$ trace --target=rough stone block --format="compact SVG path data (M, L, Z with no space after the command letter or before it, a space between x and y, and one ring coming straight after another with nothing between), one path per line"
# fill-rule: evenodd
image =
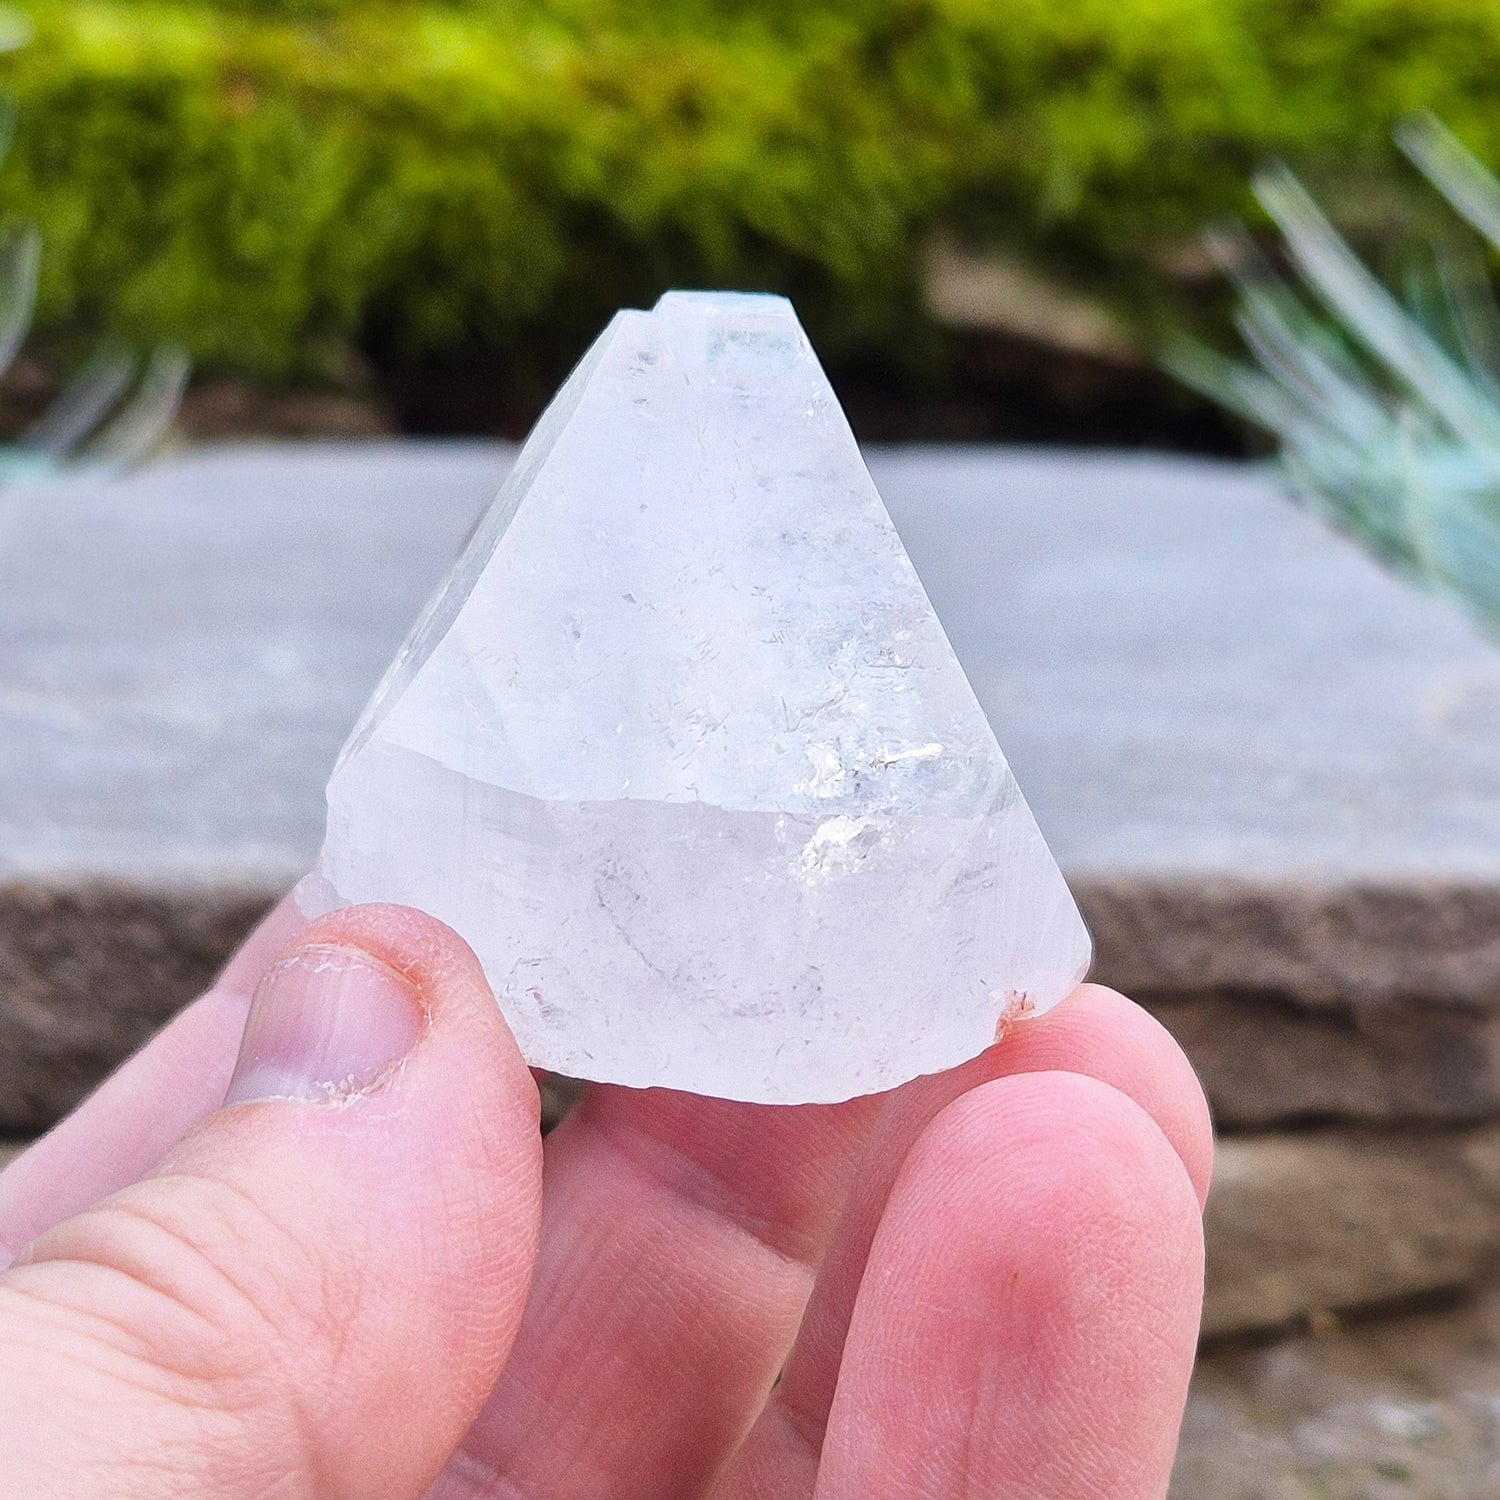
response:
M1479 1007L1388 1002L1381 1004L1312 1004L1285 994L1228 991L1195 995L1135 991L1134 996L1168 1027L1193 1060L1221 1131L1336 1120L1373 1122L1478 1120L1500 1116L1500 1013Z
M1216 989L1291 995L1308 1004L1365 1009L1398 1005L1455 1005L1500 1010L1500 871L1458 878L1423 869L1415 857L1408 873L1342 879L1319 867L1310 853L1304 875L1208 874L1194 882L1186 869L1169 879L1144 871L1098 879L1085 861L1068 865L1098 947L1098 977L1127 991L1195 993ZM1409 787L1423 805L1413 808L1412 825L1440 813L1460 823L1469 806L1441 771L1444 751L1436 742L1431 748L1432 785ZM1298 833L1267 808L1266 827L1295 845ZM1475 806L1476 831L1482 833L1490 809ZM1351 829L1359 829L1363 814L1355 807L1345 810ZM1497 739L1495 767L1500 774L1500 743ZM1226 863L1240 856L1226 849ZM1500 670L1500 651L1490 652Z
M1474 1283L1500 1260L1500 1125L1447 1132L1316 1132L1248 1137L1222 1142L1206 1219L1208 1279L1203 1331L1210 1336L1279 1326L1320 1314L1386 1303Z
M71 886L0 882L0 1132L40 1131L56 1121L212 979L226 956L270 904L268 893L209 887L190 894L104 882Z

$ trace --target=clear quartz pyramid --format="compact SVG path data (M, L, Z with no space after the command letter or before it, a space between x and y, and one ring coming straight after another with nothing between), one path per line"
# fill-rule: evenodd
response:
M593 346L537 425L500 493L389 671L343 751L329 784L327 843L300 896L308 913L366 900L410 903L450 923L475 948L529 1063L579 1077L776 1103L836 1100L893 1086L977 1055L1012 1017L1052 1006L1083 976L1091 954L1088 934L873 485L836 398L788 302L771 296L669 293L652 312L621 311Z

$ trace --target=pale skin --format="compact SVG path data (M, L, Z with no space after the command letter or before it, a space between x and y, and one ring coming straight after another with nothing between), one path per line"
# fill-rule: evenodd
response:
M1118 993L1090 985L960 1069L847 1105L777 1108L602 1086L543 1144L536 1087L466 946L442 924L400 907L356 907L305 927L285 904L255 934L219 982L0 1178L0 1445L6 1497L417 1500L1159 1500L1165 1493L1193 1357L1202 1287L1201 1213L1213 1155L1207 1108L1189 1065L1159 1025Z

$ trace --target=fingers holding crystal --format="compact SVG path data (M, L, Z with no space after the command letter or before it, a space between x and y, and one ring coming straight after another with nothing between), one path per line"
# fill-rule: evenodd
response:
M764 1404L794 1337L812 1280L880 1100L867 1098L836 1106L765 1107L674 1093L597 1086L547 1142L543 1237L531 1302L509 1363L485 1412L434 1496L446 1500L493 1494L524 1494L531 1500L615 1500L701 1496Z
M1035 1021L1017 1023L995 1048L941 1078L919 1080L896 1094L914 1114L935 1113L945 1092L951 1097L1001 1073L1060 1071L1084 1074L1112 1085L1134 1100L1156 1122L1181 1159L1201 1203L1206 1201L1212 1174L1214 1150L1212 1123L1203 1090L1184 1052L1162 1024L1123 994L1099 984L1083 984L1055 1011Z
M1038 1500L1153 1500L1165 1493L1196 1342L1202 1279L1202 1235L1197 1199L1181 1159L1151 1116L1117 1090L1076 1074L1035 1072L986 1083L943 1109L907 1155L876 1235L851 1320L814 1492L818 1500L879 1500L916 1495L951 1500L1024 1493Z
M229 1497L267 1493L415 1497L427 1490L491 1390L523 1311L540 1219L541 1152L537 1093L473 956L452 932L414 910L366 908L344 911L303 932L268 970L255 995L223 1107L189 1134L144 1178L41 1235L0 1280L0 1468L9 1494L118 1494L139 1484L142 1493Z
M1101 986L1085 985L1047 1016L1018 1024L1003 1041L961 1068L909 1083L888 1098L820 1273L784 1377L732 1467L723 1494L741 1500L810 1495L824 1429L833 1400L856 1296L891 1190L915 1141L946 1106L996 1079L1036 1072L1061 1072L1096 1079L1120 1092L1151 1118L1175 1152L1200 1202L1206 1196L1213 1155L1212 1130L1201 1087L1181 1050L1161 1025L1122 995Z

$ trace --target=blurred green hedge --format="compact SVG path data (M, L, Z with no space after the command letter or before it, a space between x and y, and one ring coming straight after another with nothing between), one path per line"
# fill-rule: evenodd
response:
M1284 155L1317 181L1374 178L1389 164L1389 126L1412 107L1431 106L1485 155L1500 147L1500 7L1491 0L664 0L257 0L21 0L37 28L32 45L0 62L0 87L19 107L17 140L0 182L4 211L40 222L46 237L41 322L181 341L203 363L273 376L330 366L355 342L399 361L468 347L522 352L549 339L577 342L615 308L674 284L776 287L793 293L830 353L921 343L920 250L936 227L1001 247L1150 321L1160 318L1163 277L1206 219L1247 208L1246 178L1267 155Z

